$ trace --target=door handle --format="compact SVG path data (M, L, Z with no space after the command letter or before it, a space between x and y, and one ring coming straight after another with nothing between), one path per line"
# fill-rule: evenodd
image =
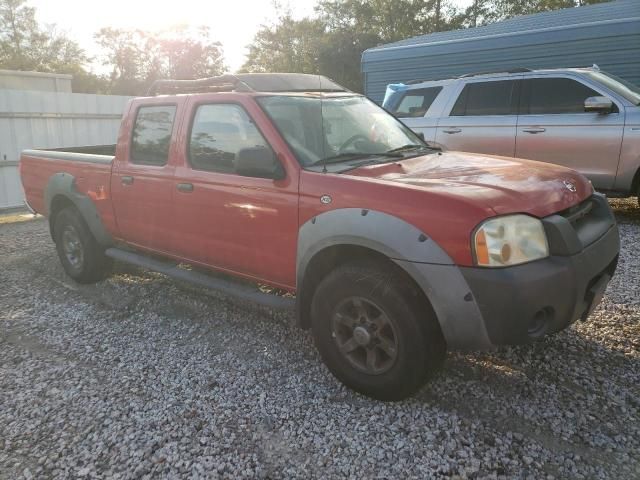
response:
M122 176L121 179L121 183L124 185L132 185L134 182L134 177L130 176Z
M460 133L462 130L460 128L454 127L453 128L443 129L443 132L449 134L453 134Z
M193 184L189 183L178 183L177 186L178 191L185 193L189 193L193 192L194 188Z
M541 127L531 127L529 128L524 128L523 131L529 133L534 134L541 133L546 131L546 129Z

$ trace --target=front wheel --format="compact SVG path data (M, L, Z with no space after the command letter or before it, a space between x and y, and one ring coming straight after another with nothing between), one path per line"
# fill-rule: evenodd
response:
M104 278L108 273L112 264L111 260L107 257L77 210L71 206L60 211L55 218L54 229L54 236L57 252L65 272L78 283L94 283Z
M338 268L325 277L320 283L314 295L311 311L314 342L329 370L348 387L373 398L389 401L407 398L421 388L433 372L440 367L445 355L446 345L434 313L421 296L416 294L416 288L396 270L396 265L384 265L372 262L346 265Z

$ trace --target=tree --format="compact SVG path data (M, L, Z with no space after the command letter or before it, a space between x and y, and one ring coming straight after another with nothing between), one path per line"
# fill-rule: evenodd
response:
M281 71L307 73L323 73L351 89L359 91L362 85L360 67L361 54L365 49L404 38L449 28L452 7L448 0L321 0L317 5L315 17L296 20L287 12L281 13L275 24L262 27L255 36L242 71L258 72Z
M582 6L590 4L601 3L612 0L493 0L495 10L497 19L503 19L518 15L523 15L574 7Z
M316 73L320 71L318 63L322 42L322 38L325 33L324 23L318 19L308 19L294 20L288 12L279 16L276 26L262 26L255 36L253 42L249 47L249 53L241 71L262 73L267 72L283 72Z
M360 67L362 52L371 47L419 35L459 28L480 26L512 16L606 1L602 0L476 0L466 9L458 11L450 0L319 0L314 17L297 20L288 12L281 13L275 24L261 27L249 48L247 59L241 70L247 72L286 72L321 73L358 92L362 85Z
M377 36L381 42L390 42L422 34L449 29L447 23L448 13L453 9L450 0L320 0L317 7L317 15L326 22L329 30L350 29L360 33Z
M147 47L152 52L156 73L162 76L179 79L193 79L218 75L224 72L225 68L222 47L220 43L212 39L209 27L205 26L190 28L183 26L176 26L159 34L147 35Z
M26 0L0 0L0 67L6 69L47 72L68 73L84 71L84 65L89 59L79 45L62 33L57 31L54 25L40 26L36 21L34 8L26 6Z
M191 79L218 75L224 72L223 50L219 42L213 40L208 27L189 28L185 26L176 26L166 30L155 32L148 32L137 30L103 28L95 35L97 42L103 49L103 64L111 69L109 77L109 89L111 93L134 95L142 95L154 80L162 78Z
M134 95L141 94L144 88L143 83L146 78L146 67L150 62L149 53L144 47L144 40L143 33L138 30L115 29L109 27L100 29L95 36L96 42L103 50L103 65L110 67L111 71L109 75L109 93Z
M495 0L473 0L472 4L469 6L462 12L458 14L458 19L461 26L468 28L472 28L494 22L499 18L495 8Z

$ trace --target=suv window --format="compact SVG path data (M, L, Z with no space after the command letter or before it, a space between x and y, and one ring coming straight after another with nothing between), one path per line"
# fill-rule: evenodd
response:
M528 114L551 114L584 113L584 102L588 97L597 96L601 96L598 92L575 80L567 78L536 78L528 80L530 81L529 105Z
M406 91L396 109L395 110L396 117L420 117L425 115L431 105L442 89L442 86L437 87L423 88Z
M132 133L132 138L130 159L132 163L150 165L162 166L166 164L168 160L169 148L173 126L176 110L176 106L166 105L161 106L150 106L140 107L137 113L135 122Z
M268 144L247 113L241 106L234 104L209 104L198 107L194 118L189 141L189 160L193 169L225 173L236 173L235 168L236 155L241 149L255 147L271 148Z
M476 82L465 85L451 112L450 116L506 115L515 114L517 109L515 107L518 97L518 80L506 80L504 81Z

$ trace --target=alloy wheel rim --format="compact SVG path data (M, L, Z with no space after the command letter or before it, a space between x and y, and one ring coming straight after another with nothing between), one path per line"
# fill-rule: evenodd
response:
M340 353L353 367L362 372L373 375L379 375L388 371L395 364L398 353L398 337L394 324L383 310L373 302L362 297L353 296L345 299L336 306L332 319L332 336Z
M77 270L81 269L84 261L84 252L80 238L76 230L73 226L69 225L64 230L62 236L62 245L65 256L70 265Z

